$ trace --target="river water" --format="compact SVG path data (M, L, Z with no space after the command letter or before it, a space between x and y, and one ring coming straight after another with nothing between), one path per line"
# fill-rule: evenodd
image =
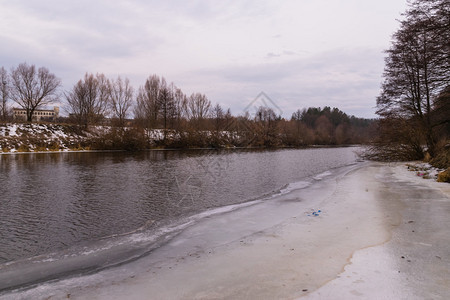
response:
M70 275L96 271L144 256L197 219L226 211L256 201L269 201L274 195L306 186L316 179L330 174L336 169L355 164L358 158L355 152L357 147L342 148L286 149L269 151L243 150L233 150L151 151L131 154L118 152L21 154L0 156L0 292Z

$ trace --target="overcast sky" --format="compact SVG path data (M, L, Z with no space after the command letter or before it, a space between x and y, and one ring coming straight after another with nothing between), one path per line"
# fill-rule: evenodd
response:
M103 73L110 78L128 77L136 89L152 74L162 76L179 87L188 95L194 92L204 93L214 104L219 103L237 116L260 94L264 91L287 119L298 108L325 106L337 107L347 113L360 117L375 117L375 99L379 92L384 64L384 50L390 47L391 36L399 26L397 20L406 8L406 0L362 0L224 1L154 1L64 0L16 1L0 0L0 65L8 69L23 62L46 67L63 81L63 90L68 90L86 73Z

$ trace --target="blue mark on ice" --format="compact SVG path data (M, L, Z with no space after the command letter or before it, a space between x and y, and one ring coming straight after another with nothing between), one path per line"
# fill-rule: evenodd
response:
M312 210L314 211L306 216L313 216L315 217L319 216L322 211L320 210L316 210L318 211Z

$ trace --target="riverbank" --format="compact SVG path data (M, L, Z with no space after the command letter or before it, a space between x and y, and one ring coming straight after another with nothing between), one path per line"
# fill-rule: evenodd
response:
M182 130L145 129L138 127L118 127L103 125L86 127L72 124L40 123L0 123L0 153L34 153L100 150L113 151L138 151L143 150L180 149L246 149L250 148L265 149L315 147L345 147L350 145L361 144L363 140L353 141L349 139L339 142L329 140L325 142L317 140L304 141L299 139L294 142L285 134L276 134L271 142L263 140L258 128L246 127L246 130L196 130L189 128Z
M322 174L308 187L283 193L270 200L202 219L147 256L134 262L95 274L41 285L36 288L3 297L10 298L59 299L63 298L78 299L292 299L302 297L309 299L349 299L362 297L366 299L414 299L450 297L449 273L450 267L450 217L450 189L447 184L422 179L407 170L405 164L365 163L345 168L335 175Z

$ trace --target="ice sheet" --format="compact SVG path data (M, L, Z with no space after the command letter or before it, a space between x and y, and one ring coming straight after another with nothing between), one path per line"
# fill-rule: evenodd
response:
M382 198L392 201L398 200L401 206L401 212L402 218L400 224L392 230L393 237L386 243L377 247L372 247L357 251L353 256L350 264L345 267L345 272L339 274L337 278L302 299L397 299L450 299L450 231L450 185L415 176L415 172L408 172L405 164L399 163L385 167L384 176L380 176L378 180L388 182L388 188L380 191ZM387 214L395 210L390 202L385 200L382 204Z

